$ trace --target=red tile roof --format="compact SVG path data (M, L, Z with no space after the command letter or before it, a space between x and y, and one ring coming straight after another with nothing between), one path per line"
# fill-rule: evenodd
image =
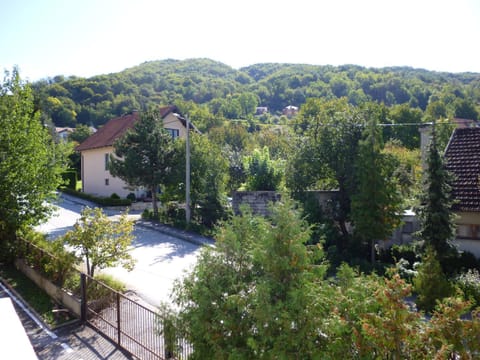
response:
M461 128L455 130L452 136L445 152L445 157L447 161L447 168L455 177L452 188L453 192L453 198L457 201L453 206L454 211L471 212L480 212L480 128Z
M110 120L95 133L93 134L80 144L76 148L77 151L81 151L104 147L113 146L115 140L123 135L128 129L132 128L136 120L138 120L139 116L138 112L133 112L133 113L121 116Z
M122 136L127 130L133 127L134 123L138 120L140 116L138 112L133 112L130 114L124 115L110 120L102 127L83 142L75 148L77 151L81 151L104 147L113 146L115 140ZM161 118L165 118L168 114L173 113L177 114L177 117L185 127L186 125L186 120L180 115L178 115L178 108L171 104L170 106L160 107L159 110ZM190 128L196 129L191 123Z

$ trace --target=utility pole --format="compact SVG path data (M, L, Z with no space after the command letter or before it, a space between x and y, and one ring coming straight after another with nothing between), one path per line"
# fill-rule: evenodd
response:
M186 188L185 186L186 192L186 208L185 206L186 220L187 224L191 223L190 222L191 217L190 200L190 136L189 134L190 130L190 126L189 122L188 115L184 118L186 118L186 169Z

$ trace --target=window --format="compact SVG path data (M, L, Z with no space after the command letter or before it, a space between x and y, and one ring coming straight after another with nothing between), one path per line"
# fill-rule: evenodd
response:
M480 239L480 225L472 224L459 224L457 228L457 236L461 238L472 239Z
M105 169L105 170L109 170L109 155L107 152L104 157Z
M172 137L174 139L178 137L179 137L179 129L177 129L165 128L165 129Z
M109 180L107 177L105 180L105 186L109 186Z

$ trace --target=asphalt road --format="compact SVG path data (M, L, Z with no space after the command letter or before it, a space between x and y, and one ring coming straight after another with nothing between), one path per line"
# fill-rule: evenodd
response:
M135 239L132 245L131 254L137 261L134 270L129 272L120 267L110 268L101 271L112 275L125 283L128 289L135 292L142 300L153 306L158 306L162 302L171 302L170 295L175 279L182 277L185 271L192 269L200 251L200 246L173 236L167 235L158 231L142 226L136 226L134 231ZM61 199L58 204L58 209L52 217L45 223L37 227L37 230L47 234L51 239L62 235L73 227L73 225L80 216L83 205L67 199ZM105 211L110 216L118 215L118 211ZM133 213L132 217L140 217Z

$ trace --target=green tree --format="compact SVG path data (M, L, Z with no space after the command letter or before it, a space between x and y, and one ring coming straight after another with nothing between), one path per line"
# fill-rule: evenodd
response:
M362 113L343 99L328 101L317 99L309 99L297 118L297 129L301 134L294 154L289 160L287 167L287 186L296 194L300 194L306 190L325 190L338 189L338 195L332 214L338 225L343 240L339 245L341 249L346 247L349 234L346 224L350 221L351 205L351 197L356 191L356 165L358 150L358 144L361 137L364 120Z
M443 271L436 252L433 247L428 246L422 259L422 261L418 269L418 272L414 279L414 288L418 295L416 303L419 309L431 312L435 309L437 302L451 295L452 295L452 287L448 281Z
M80 254L85 260L88 274L92 277L95 275L95 270L113 266L119 264L129 270L133 269L135 262L129 251L134 237L133 232L134 222L128 219L127 213L123 213L117 221L110 220L100 208L91 209L87 207L82 210L81 216L75 224L73 229L64 235L64 242L78 250Z
M271 161L268 147L265 147L261 150L255 149L252 154L245 158L246 180L246 189L253 191L273 191L278 190L282 179L282 173L279 162Z
M188 339L193 345L195 359L227 358L244 359L300 358L305 359L314 358L321 340L318 333L320 317L315 314L313 284L324 276L325 267L312 265L322 254L317 249L309 251L305 244L312 233L290 201L273 206L271 219L256 217L246 210L219 229L216 247L204 248L194 269L175 290L175 299L180 309L179 315Z
M352 198L352 217L356 236L371 244L371 260L373 263L375 256L375 243L387 239L399 224L401 219L401 201L395 180L392 175L394 169L392 159L381 152L383 145L378 119L377 109L366 109L369 118L364 135L364 139L360 142L358 163L355 165L359 183L358 191Z
M218 221L222 219L226 216L226 189L228 181L228 161L223 155L219 146L211 142L206 136L198 134L191 134L190 141L190 194L192 217L202 224L208 227L212 227ZM178 141L176 145L175 160L176 166L174 167L171 175L168 180L168 188L165 195L167 197L175 197L176 200L185 201L185 185L186 173L185 160L186 162L185 141Z
M159 186L165 183L174 163L173 161L175 149L172 137L164 128L162 119L157 111L150 111L145 113L141 114L140 118L134 125L133 129L127 131L126 134L116 141L114 145L114 154L112 154L110 164L110 170L113 176L117 176L124 180L132 187L144 186L152 193L152 199L154 216L158 217L158 210L157 197Z
M93 133L92 129L88 126L83 124L79 124L81 125L76 126L75 130L67 136L70 141L74 141L78 143L81 143Z
M11 74L7 73L3 82L0 86L0 244L7 240L14 240L16 232L21 228L37 224L51 213L52 207L48 201L55 198L55 191L62 182L61 174L66 167L66 159L67 155L64 144L56 144L46 128L40 122L40 114L34 110L33 96L29 85L21 81L19 71L15 68Z
M417 108L412 108L406 104L400 104L392 107L389 112L390 117L394 125L392 131L392 137L401 141L404 146L411 150L416 149L420 147L420 134L418 130L418 125L413 125L421 123L423 114L421 110Z
M68 140L72 143L72 147L76 146L87 138L93 133L91 128L86 125L81 124L76 127L74 131L68 135ZM81 178L81 157L80 153L76 151L72 151L69 157L70 162L70 166L77 172L77 178Z
M437 253L442 264L453 249L451 245L451 241L455 235L455 216L452 210L451 188L450 184L451 180L451 176L445 168L444 162L437 147L437 137L434 123L432 130L432 138L430 143L426 165L426 169L423 175L423 187L420 197L420 204L418 209L418 213L420 221L420 229L419 233L420 239L424 241L426 246L431 246Z
M479 116L479 113L473 101L466 99L457 99L454 104L454 116L458 118L477 120L478 120Z
M255 113L256 108L258 105L258 98L254 93L246 92L245 93L241 93L238 97L238 101L240 105L241 109L242 116L243 118L247 118L251 116Z

